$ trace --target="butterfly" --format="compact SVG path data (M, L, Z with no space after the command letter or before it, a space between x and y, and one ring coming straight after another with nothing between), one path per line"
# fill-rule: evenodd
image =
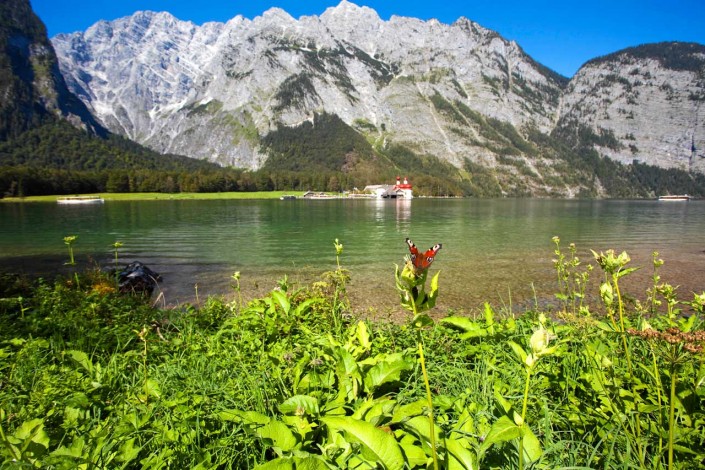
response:
M413 242L408 238L406 238L406 242L409 248L411 255L411 261L417 271L423 271L429 268L433 261L438 251L442 248L442 244L437 244L430 248L425 253L421 253Z

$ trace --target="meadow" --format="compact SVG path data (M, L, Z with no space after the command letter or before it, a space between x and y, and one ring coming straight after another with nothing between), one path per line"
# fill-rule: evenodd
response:
M650 282L639 291L625 292L623 280L635 271L627 252L594 252L590 260L579 259L575 245L564 246L554 237L555 302L517 314L489 305L464 317L436 310L436 300L443 295L443 274L435 268L407 260L389 274L389 282L397 288L400 311L407 312L405 321L368 321L348 299L344 244L336 239L329 248L336 267L309 285L294 285L284 276L261 298L243 298L239 271L231 275L231 295L204 299L174 308L160 310L149 297L118 292L114 275L94 268L54 279L32 280L8 274L2 276L0 298L0 458L3 468L199 468L324 469L338 468L549 469L615 468L684 469L705 468L705 293L680 292L659 275L663 261L654 252ZM68 264L73 262L72 239L66 238ZM592 279L598 279L599 292L589 292ZM115 244L115 266L119 265L120 244Z

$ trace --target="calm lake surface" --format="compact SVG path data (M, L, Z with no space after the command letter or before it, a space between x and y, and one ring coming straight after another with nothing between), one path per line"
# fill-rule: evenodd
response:
M74 249L79 265L99 264L108 268L113 262L112 244L118 240L124 244L118 255L122 264L138 259L163 276L161 290L168 305L195 301L196 284L201 301L208 295L232 295L230 275L240 270L243 293L251 295L269 292L284 275L299 286L319 279L322 273L335 268L334 238L345 244L341 263L351 274L350 292L356 312L383 316L398 311L393 274L395 264L402 264L407 248L404 239L408 236L423 250L436 243L444 243L431 271L441 270L441 294L438 308L473 312L487 300L496 306L520 308L551 299L556 289L552 236L558 235L566 253L570 242L576 243L581 260L592 263L590 251L625 250L633 257L631 265L644 267L632 278L635 295L641 298L650 281L652 251L658 251L666 263L661 272L664 280L678 286L681 299L692 300L692 291L705 291L705 201L675 202L507 199L487 200L463 199L417 199L409 200L230 200L107 202L102 205L68 206L51 203L0 203L0 270L45 275L67 271L68 252L62 237L78 235Z

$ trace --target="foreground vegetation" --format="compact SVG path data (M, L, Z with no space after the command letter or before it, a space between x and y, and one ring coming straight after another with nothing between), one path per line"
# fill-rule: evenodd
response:
M266 297L246 300L239 294L240 273L233 274L231 299L211 298L200 304L157 310L143 297L117 293L113 275L95 271L33 284L19 277L5 276L0 304L0 454L3 468L387 468L549 468L705 468L705 294L680 296L657 274L662 262L654 253L653 283L641 292L624 293L620 282L633 271L627 253L595 253L591 266L578 259L574 245L566 253L555 238L556 300L550 311L531 310L517 317L488 305L473 318L448 315L439 319L428 316L443 288L437 271L427 284L427 270L406 264L389 274L399 291L401 308L409 311L409 321L399 324L358 320L346 296L347 271L342 267L343 244L334 242L337 269L310 286L292 286L283 278ZM596 304L587 303L590 276L602 278ZM115 264L121 244L115 242Z

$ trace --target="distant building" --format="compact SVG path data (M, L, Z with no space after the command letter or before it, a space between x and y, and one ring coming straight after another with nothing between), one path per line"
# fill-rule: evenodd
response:
M406 177L404 177L403 182L400 177L396 177L396 184L392 185L369 185L365 187L363 191L373 195L378 198L398 198L413 199L413 188Z

